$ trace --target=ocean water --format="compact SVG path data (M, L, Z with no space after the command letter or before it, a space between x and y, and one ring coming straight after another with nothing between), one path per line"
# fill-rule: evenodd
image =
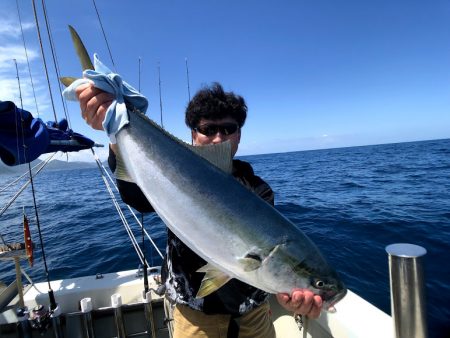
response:
M349 288L386 312L390 313L388 258L384 247L394 243L410 243L426 247L427 253L424 259L429 338L450 337L450 265L447 260L450 256L450 139L441 140L249 156L241 158L252 163L256 173L267 181L275 192L277 209L291 220L313 240L340 274ZM57 279L137 268L139 261L106 191L98 169L44 171L35 178L36 200L50 278ZM30 189L27 189L0 219L0 232L7 241L22 241L21 215L23 207L31 220L32 239L38 243L35 214ZM145 226L162 251L165 245L165 227L158 218L152 215L144 215ZM23 260L22 265L35 281L45 280L41 250L37 248L35 252L35 265L31 269ZM8 261L0 261L0 281L9 282L14 278L14 265ZM160 258L147 242L146 247L147 258L154 264L160 264ZM1 209L14 191L8 190L0 193ZM11 176L0 175L0 187L11 180ZM140 236L137 226L133 223L134 232Z

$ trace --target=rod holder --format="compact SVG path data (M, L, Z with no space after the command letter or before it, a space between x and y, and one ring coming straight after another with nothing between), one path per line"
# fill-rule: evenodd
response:
M145 316L147 333L153 338L156 338L156 333L154 319L152 304L152 300L151 291L145 292L144 290L143 293L144 312Z
M83 328L84 336L87 338L93 338L95 337L93 325L92 313L92 309L93 307L91 298L88 297L86 298L81 299L80 303L81 311L83 314Z
M424 280L422 263L423 259L427 252L425 248L416 245L404 243L400 243L387 246L386 251L389 256L390 288L391 298L391 308L394 326L395 338L427 338L426 305L424 291Z
M17 333L19 338L32 338L32 335L31 326L28 319L29 319L29 313L27 307L20 307L16 309L16 314L18 321L18 331Z
M52 312L50 316L51 318L53 328L54 336L56 338L64 338L64 335L60 316L61 314L61 309L59 305L56 305L56 307Z
M117 293L111 296L111 302L112 306L114 309L114 317L117 333L117 338L126 338L126 334L124 325L122 309L122 302L121 295Z

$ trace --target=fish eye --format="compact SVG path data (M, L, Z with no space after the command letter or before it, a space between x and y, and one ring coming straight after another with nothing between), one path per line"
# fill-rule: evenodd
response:
M314 286L317 288L322 288L326 285L325 284L322 280L317 280L314 282Z

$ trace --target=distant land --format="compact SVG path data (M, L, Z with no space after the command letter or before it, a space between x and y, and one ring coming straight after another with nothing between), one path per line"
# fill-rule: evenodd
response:
M83 169L94 168L97 166L95 162L70 162L58 160L53 160L49 163L48 163L44 170L64 170ZM8 166L4 164L4 163L0 161L0 175L22 174L29 170L27 164L15 166ZM33 167L42 162L44 162L40 160L36 160L31 163L31 167Z

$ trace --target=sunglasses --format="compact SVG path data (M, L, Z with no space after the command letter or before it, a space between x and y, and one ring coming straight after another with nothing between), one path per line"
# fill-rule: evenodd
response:
M225 123L221 124L206 124L193 128L193 130L206 136L211 136L215 135L219 132L223 135L231 135L235 133L239 128L238 124L232 123Z

